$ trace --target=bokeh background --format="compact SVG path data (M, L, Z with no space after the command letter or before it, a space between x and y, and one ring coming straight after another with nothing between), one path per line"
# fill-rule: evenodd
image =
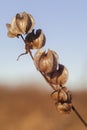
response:
M67 88L72 91L73 99L73 103L79 111L86 121L87 119L87 101L86 103L87 95L87 72L86 74L87 68L87 0L60 0L51 1L43 0L45 1L37 0L31 0L33 1L25 0L20 1L16 0L1 0L0 9L0 129L3 130L29 130L27 129L34 130L55 130L59 129L62 130L66 128L68 130L76 129L79 130L84 130L86 129L76 116L72 111L70 115L62 115L57 112L55 108L54 102L51 100L50 95L53 90L51 88L45 81L38 71L36 69L31 58L27 55L20 58L19 61L16 60L19 54L25 51L23 42L21 38L11 38L7 37L7 32L6 23L10 23L12 18L18 13L25 11L28 13L32 14L35 20L35 29L41 28L46 36L46 44L44 48L45 50L51 49L57 52L59 56L59 62L67 67L69 74L69 78L66 84Z

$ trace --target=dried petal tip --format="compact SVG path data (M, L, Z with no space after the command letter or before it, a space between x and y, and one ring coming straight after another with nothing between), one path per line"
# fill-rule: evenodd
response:
M26 45L31 49L38 49L42 48L45 44L46 40L46 38L44 34L41 29L36 30L36 34L34 31L34 28L31 33L28 34L25 38Z
M26 12L24 12L20 14L19 13L15 15L17 16L14 16L11 22L11 24L6 24L8 31L8 37L12 37L10 38L17 37L19 35L26 33L28 33L30 30L31 32L31 30L34 26L34 21L33 17L29 14L26 13Z
M55 57L55 53L57 55L54 51L50 50L48 50L48 52L43 51L39 50L40 51L37 51L34 57L34 61L36 68L40 71L45 73L46 74L51 73L56 70L58 65L58 60L56 55Z

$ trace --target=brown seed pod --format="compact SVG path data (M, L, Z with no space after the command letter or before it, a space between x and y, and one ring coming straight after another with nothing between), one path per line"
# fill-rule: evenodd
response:
M55 55L56 51L54 54L54 51L50 50L48 50L48 52L43 51L39 50L38 50L35 55L34 57L34 61L36 68L40 71L45 73L46 74L51 73L57 69L58 64L57 61L58 63L57 55L57 53L55 57Z
M37 29L35 34L33 29L32 32L28 34L25 38L26 45L26 49L30 48L28 49L38 49L42 48L45 44L46 40L46 38L44 34L41 29L38 29L38 31ZM27 47L28 47L28 48L27 48Z
M56 103L56 107L59 112L65 114L63 113L68 114L71 112L72 107L72 103L63 103L63 105L60 101L57 105Z
M32 28L33 28L35 23L34 24L34 19L32 15L30 14L26 14L28 13L24 12L22 13L18 14L20 13L16 14L16 23L20 31L21 29L22 33L26 33L30 32Z
M55 90L51 95L52 99L56 101L56 103L59 102L63 102L61 103L66 102L70 103L72 99L72 97L70 91L68 91L66 87L63 87L58 90Z
M58 85L60 85L60 86L65 84L67 82L68 78L68 71L66 67L64 65L60 64L59 65L59 69L58 69L52 73L51 73L47 75L46 76L50 83Z
M6 24L8 31L8 37L9 37L13 38L18 36L19 35L29 32L34 26L34 21L33 17L29 14L26 13L26 12L24 12L20 14L19 13L15 15L17 16L14 16L11 22L11 24Z

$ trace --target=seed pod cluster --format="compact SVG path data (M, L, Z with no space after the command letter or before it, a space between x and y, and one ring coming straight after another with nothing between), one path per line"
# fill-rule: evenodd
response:
M63 65L59 63L59 57L55 51L49 49L47 52L42 49L37 49L39 50L35 53L34 58L34 63L37 69L38 70L42 73L43 73L46 79L49 84L55 86L55 90L51 95L52 98L55 102L56 107L59 112L62 113L70 113L72 108L72 98L71 94L64 85L67 82L68 78L68 72L67 68Z
M67 68L63 65L59 63L59 57L57 53L55 51L48 49L48 51L45 51L41 48L45 45L46 39L45 35L41 29L34 30L34 26L35 22L33 17L32 15L25 12L21 13L19 13L12 19L11 24L6 24L8 31L8 37L12 37L10 38L21 36L25 44L25 48L26 52L21 54L18 58L22 55L27 54L29 52L32 58L37 69L42 75L50 85L51 86L52 86L55 91L51 94L52 99L55 101L56 107L59 112L64 113L70 113L72 106L72 98L71 93L67 90L66 86L65 88L64 86L68 79L68 72ZM37 49L35 54L34 55L34 56L32 55L31 50L35 50L33 49ZM25 34L25 38L21 35Z
M7 22L6 26L8 30L8 34L7 32L8 37L12 38L21 36L22 37L24 42L25 42L25 48L26 52L19 55L17 59L17 61L20 57L21 56L26 54L28 53L32 54L30 53L30 49L39 49L43 47L45 45L46 39L45 35L41 29L37 29L35 33L35 30L34 29L35 21L32 15L28 13L24 12L20 13L17 13L16 16L13 17L11 23L12 24L8 24ZM25 38L23 38L23 36L21 35L25 34Z

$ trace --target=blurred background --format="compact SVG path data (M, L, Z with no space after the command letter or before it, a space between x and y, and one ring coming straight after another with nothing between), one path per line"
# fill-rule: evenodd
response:
M72 0L74 1L66 0L62 0L48 1L44 0L44 1L39 0L35 1L35 0L30 1L6 0L8 1L2 0L0 6L0 64L0 129L3 130L34 130L34 129L39 130L43 129L48 130L56 130L58 129L63 130L66 126L66 129L71 130L73 129L84 130L86 129L73 112L69 115L62 115L57 112L55 108L54 102L51 100L50 95L53 90L51 88L45 81L38 71L36 69L34 65L32 60L28 54L20 58L19 61L16 60L19 54L25 52L24 46L23 42L21 38L11 38L7 37L7 32L6 23L10 23L12 18L18 13L25 11L33 16L35 20L35 29L41 28L46 36L46 44L44 48L45 50L51 49L57 52L59 56L59 62L67 67L69 74L69 78L66 84L67 88L72 92L73 98L73 102L86 121L87 119L87 112L86 110L87 106L86 102L87 96L87 72L86 74L87 66L87 0Z
M87 72L86 74L87 66L87 14L87 1L85 0L78 0L68 1L70 0L64 1L65 0L58 1L60 0L50 1L50 2L45 0L43 1L39 0L35 1L36 0L28 1L30 0L24 1L25 0L20 1L14 0L13 1L9 0L7 2L3 0L0 5L0 58L0 82L5 84L9 84L9 85L14 83L19 84L22 82L24 83L28 82L32 82L32 77L34 77L34 82L35 80L40 83L45 81L41 80L43 79L37 71L31 59L28 55L21 57L19 61L17 63L16 59L20 53L25 52L23 41L19 38L11 38L7 37L7 32L6 23L10 23L13 17L18 13L25 11L28 13L32 14L35 20L35 29L41 28L45 34L46 36L46 44L44 48L45 50L51 49L57 52L59 56L59 61L60 63L65 65L67 68L69 72L69 78L67 84L69 87L69 89L87 89Z

